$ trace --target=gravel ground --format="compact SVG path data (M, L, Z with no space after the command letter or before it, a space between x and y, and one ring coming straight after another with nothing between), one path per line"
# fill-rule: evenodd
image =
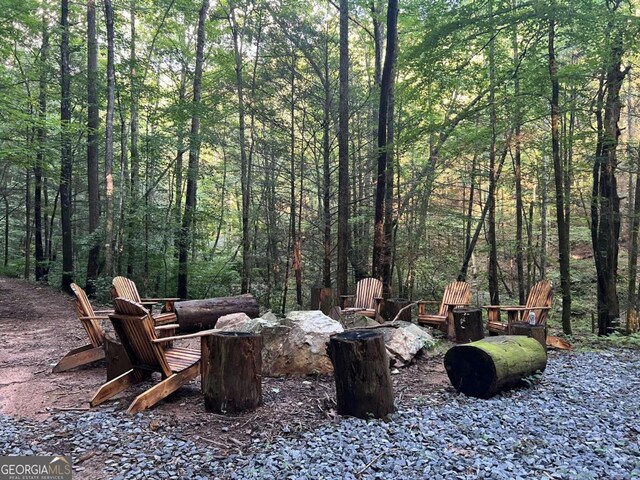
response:
M615 479L640 478L640 353L628 349L576 354L552 354L546 371L540 383L533 388L515 390L488 400L472 399L446 391L433 394L430 403L423 402L397 412L390 423L344 419L303 435L296 440L280 440L267 446L255 439L254 453L222 457L214 445L204 442L182 440L171 428L160 425L151 412L133 416L103 408L94 412L65 412L54 415L43 423L0 416L0 455L72 453L78 478L82 478L82 458L96 455L103 459L105 478L145 478L265 478L274 479L337 478L413 478L448 479L459 478L516 479L520 478Z

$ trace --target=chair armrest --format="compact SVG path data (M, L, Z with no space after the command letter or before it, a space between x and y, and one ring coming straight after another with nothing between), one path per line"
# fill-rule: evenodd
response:
M438 305L442 302L434 300L433 300L419 300L416 302L418 306L418 315L427 315L426 309L426 305Z
M159 298L143 298L141 299L143 303L150 303L175 302L181 300L181 298L177 297L161 297L163 298L157 297Z
M524 310L529 308L527 307L526 307L518 305L483 305L482 308L487 309L491 309L506 310L504 311L511 310Z
M94 313L99 314L101 313L106 314L114 313L116 312L112 309L108 309L106 310L94 310Z
M164 342L179 340L191 338L198 338L204 336L212 335L213 334L220 333L220 330L212 329L191 334L174 336L154 339L152 341L155 343L166 343Z
M110 318L107 316L84 316L82 317L77 317L82 321L101 320L107 320Z
M155 330L170 330L179 328L179 324L165 324L167 325L162 325L154 327Z

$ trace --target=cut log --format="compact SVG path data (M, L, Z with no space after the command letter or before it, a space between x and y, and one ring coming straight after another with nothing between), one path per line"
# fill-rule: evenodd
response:
M410 305L411 305L411 301L405 298L391 298L385 301L387 319L394 320L411 322L411 309L407 308L408 309L402 310L402 309Z
M205 408L208 412L221 413L236 413L254 409L262 404L262 336L257 334L242 332L222 332L202 337L201 344L202 391L204 396Z
M483 323L482 318L482 312L480 308L468 307L458 307L453 309L453 313L455 336L456 341L458 344L462 344L484 339Z
M386 351L382 332L371 330L353 330L331 336L327 351L333 364L336 386L337 410L340 415L347 415L363 419L376 418L386 418L394 411L392 382L389 367L389 359Z
M190 332L214 328L218 318L224 315L235 313L245 313L251 318L255 318L259 316L259 307L255 298L250 294L243 295L177 302L173 305L181 332Z
M522 384L522 379L539 371L544 371L547 363L547 355L545 350L537 340L523 336L495 336L467 344L454 346L446 354L444 358L444 364L450 380L456 390L470 396L482 398L487 398L501 391Z
M329 287L311 287L311 293L310 310L321 310L327 316L334 306L333 289Z
M526 323L514 323L511 327L511 335L523 335L535 339L543 346L546 352L547 347L546 336L546 325L539 324L533 325Z

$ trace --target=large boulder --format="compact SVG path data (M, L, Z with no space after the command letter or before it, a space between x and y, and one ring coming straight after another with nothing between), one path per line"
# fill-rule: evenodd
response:
M325 374L332 372L332 365L326 352L326 348L330 335L344 331L342 325L319 311L291 311L282 319L277 319L272 314L262 318L252 319L232 319L223 323L219 330L258 333L263 336L263 375L270 376Z
M385 344L392 365L396 367L401 367L409 364L418 353L424 348L429 348L433 347L434 343L433 337L425 330L417 325L407 322L394 322L399 328L382 328L384 336Z

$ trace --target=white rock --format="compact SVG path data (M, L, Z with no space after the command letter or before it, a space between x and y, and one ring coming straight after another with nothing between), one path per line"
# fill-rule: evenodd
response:
M414 324L406 322L397 322L401 326L397 328L384 328L385 345L390 357L392 364L396 367L401 367L411 362L418 352L426 347L429 348L433 345L433 337L422 328Z
M233 331L236 326L241 326L252 319L249 316L242 312L240 313L235 313L222 316L218 319L216 323L214 328L226 331Z

